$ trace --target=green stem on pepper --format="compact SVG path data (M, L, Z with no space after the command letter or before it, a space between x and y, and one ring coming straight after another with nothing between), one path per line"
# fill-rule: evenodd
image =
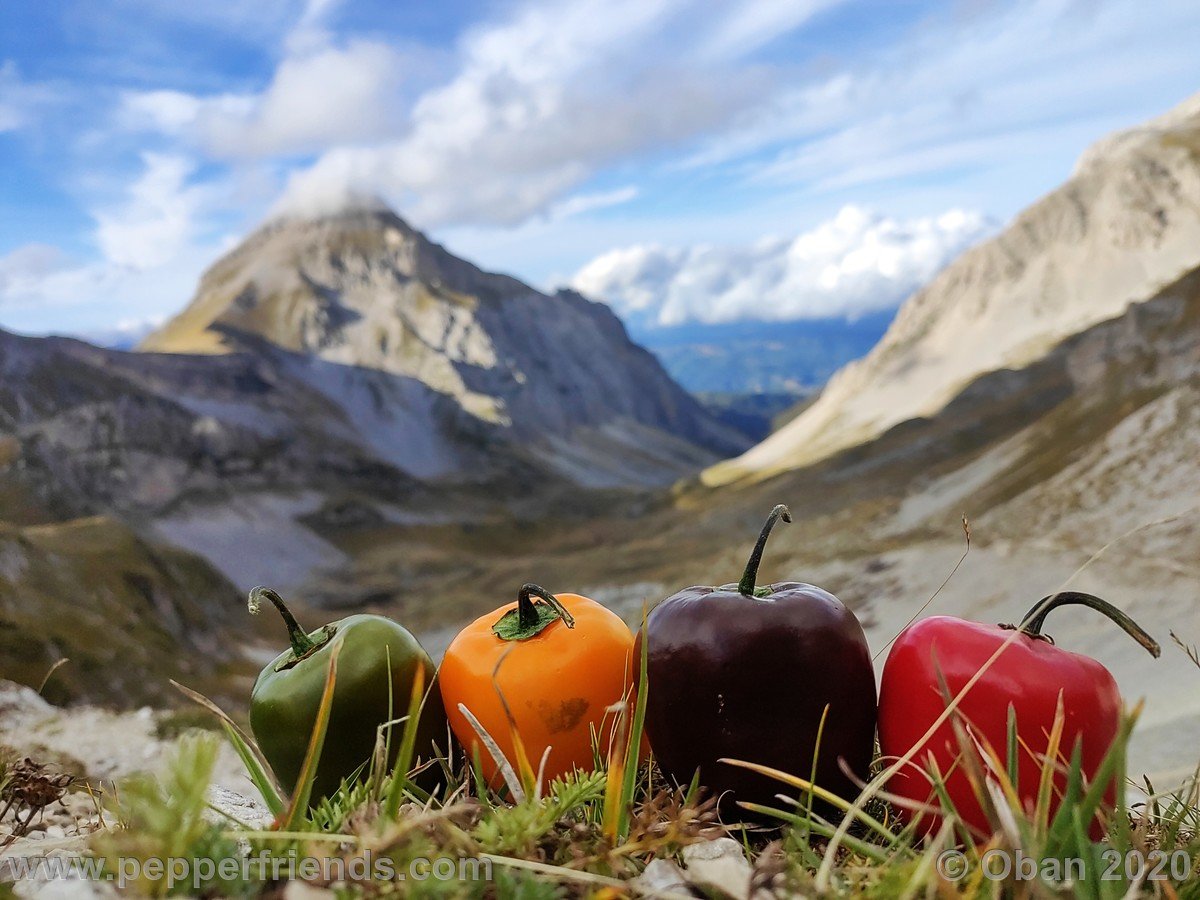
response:
M1113 621L1135 640L1155 658L1160 657L1161 649L1159 643L1125 613L1113 605L1094 595L1071 591L1064 591L1046 597L1039 601L1022 622L1019 630L1032 637L1042 637L1042 629L1048 614L1059 607L1070 605L1082 605L1101 613Z
M317 644L299 624L278 593L272 589L263 586L259 586L252 589L249 595L248 604L249 609L252 614L257 614L264 598L274 605L279 612L284 621L288 631L288 635L295 657L299 659L310 653L316 648Z
M574 628L575 621L572 615L553 594L536 584L527 583L519 590L516 610L510 610L501 617L493 627L493 632L503 640L525 640L538 634L555 621L561 620L569 628ZM537 596L542 602L535 602L531 598Z
M792 523L791 513L785 505L780 504L775 506L769 515L761 531L755 546L752 551L741 579L738 585L738 592L747 596L756 596L756 581L761 560L768 538L777 521L781 519L786 523Z

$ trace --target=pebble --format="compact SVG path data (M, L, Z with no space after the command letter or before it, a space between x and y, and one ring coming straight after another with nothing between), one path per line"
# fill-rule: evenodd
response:
M293 880L286 883L283 893L284 900L331 900L337 896L333 891L299 880Z
M221 824L228 825L230 818L252 829L268 829L274 821L274 817L264 803L256 799L252 799L232 790L219 786L213 786L209 788L208 800L214 811L211 818Z
M651 896L659 896L666 894L688 896L692 894L685 873L675 862L667 859L654 859L647 865L645 870L631 883L639 893Z
M745 857L741 844L730 838L724 837L712 841L686 846L680 854L686 867L685 872L688 882L708 892L717 892L721 895L739 900L745 900L749 897L752 875L752 867Z

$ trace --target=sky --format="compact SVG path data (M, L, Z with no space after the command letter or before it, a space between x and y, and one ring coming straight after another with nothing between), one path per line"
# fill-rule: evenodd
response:
M543 288L571 284L648 327L707 322L855 317L893 308L963 248L1002 227L1016 212L1068 177L1080 151L1105 134L1151 118L1200 90L1200 5L1191 0L720 0L439 0L435 3L386 0L46 0L36 3L0 0L0 327L28 333L116 334L168 317L186 304L203 269L269 217L323 215L376 196L454 252Z

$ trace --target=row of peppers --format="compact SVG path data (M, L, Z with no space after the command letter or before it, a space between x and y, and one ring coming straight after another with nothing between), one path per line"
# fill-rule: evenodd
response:
M1063 591L1042 600L1019 625L988 625L939 615L911 624L895 639L881 675L878 703L872 659L860 620L831 593L806 583L757 584L757 572L768 537L778 520L792 521L786 506L771 510L738 584L688 587L654 607L636 637L616 614L587 597L524 585L516 602L472 622L452 640L439 671L411 633L393 620L373 615L353 615L311 633L300 627L276 592L261 587L251 593L252 609L264 598L275 605L287 624L291 646L264 669L253 690L249 720L255 737L283 787L294 789L323 693L330 649L336 639L343 643L328 730L312 797L326 796L363 768L375 748L377 731L418 685L432 685L422 707L416 747L426 757L447 740L446 724L495 787L501 782L499 766L481 742L481 728L510 762L521 752L549 779L594 766L596 738L602 748L613 739L616 705L631 698L644 667L646 677L645 732L658 765L667 776L686 786L697 776L728 812L736 801L770 805L780 790L778 781L724 760L741 760L800 776L843 798L854 798L867 780L877 736L884 761L905 760L885 786L903 819L938 805L933 777L944 779L946 795L967 826L986 835L987 819L961 755L956 720L979 747L1005 748L1014 716L1021 755L1016 780L1024 803L1032 805L1057 719L1056 745L1079 752L1084 776L1095 775L1119 732L1122 702L1113 675L1094 659L1058 648L1042 631L1047 614L1064 605L1081 604L1105 614L1157 657L1159 644L1119 610L1093 595ZM940 822L936 814L921 819L930 829ZM1090 827L1097 838L1105 825L1099 818ZM946 714L953 697L958 717Z

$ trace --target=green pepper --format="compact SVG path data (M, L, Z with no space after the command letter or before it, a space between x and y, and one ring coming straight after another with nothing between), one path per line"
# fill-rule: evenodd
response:
M378 615L356 614L309 632L302 628L274 590L258 586L250 594L250 610L256 613L263 599L270 601L284 618L291 645L262 670L253 688L250 707L250 729L282 787L291 794L295 790L321 702L335 639L342 643L328 728L312 791L313 804L337 791L344 779L365 775L381 725L405 716L416 679L420 676L425 694L415 744L415 757L431 759L437 742L444 748L448 741L447 721L435 681L436 667L414 636L398 623ZM393 763L400 747L404 724L396 724L389 742Z

